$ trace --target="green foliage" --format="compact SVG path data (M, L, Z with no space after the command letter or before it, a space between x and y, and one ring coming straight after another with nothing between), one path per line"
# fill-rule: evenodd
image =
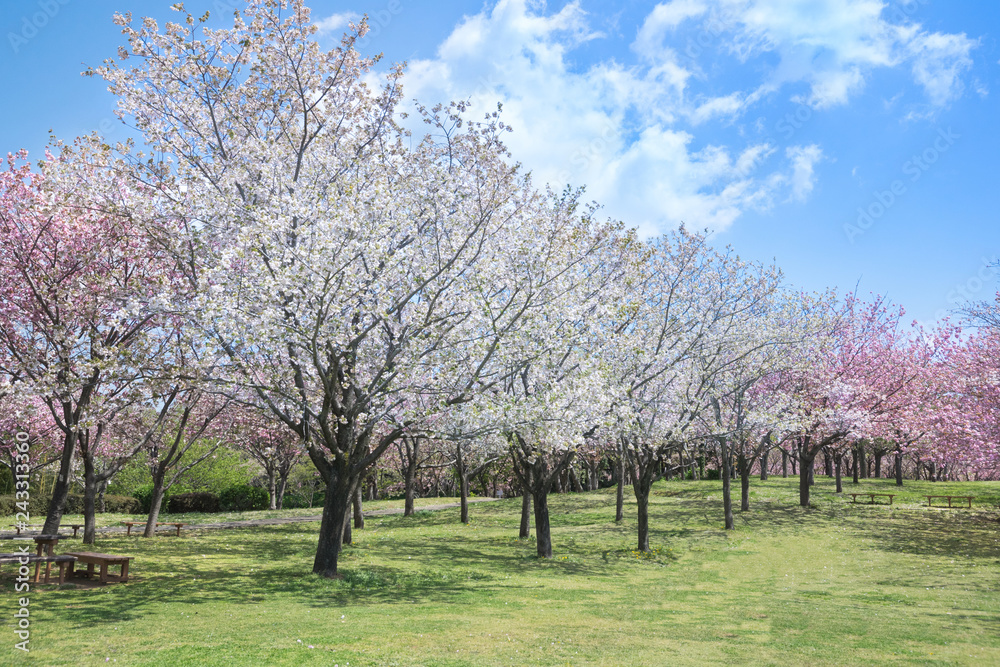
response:
M104 499L105 512L130 514L137 513L141 508L141 504L135 497L105 494ZM29 504L29 510L33 522L42 520L47 513L50 499L36 494L31 494ZM80 494L68 494L65 514L82 514L84 509L84 496ZM16 506L15 494L0 496L0 515L13 517L16 511L20 511ZM99 499L95 499L96 510L100 513L100 506Z
M169 489L168 495L203 491L218 494L224 489L230 486L249 484L259 473L257 464L243 456L240 452L223 447L218 449L206 459L183 474ZM152 478L149 471L147 456L141 455L124 467L109 485L108 490L117 494L134 496L143 503L143 512L148 512L149 498L152 487ZM182 460L182 465L199 458L212 446L209 442L195 442ZM166 497L162 506L166 507Z
M0 513L3 517L13 519L17 512L24 511L15 504L23 501L17 501L15 494L7 494L5 495L0 495ZM34 522L36 518L44 516L47 510L48 499L33 494L29 494L28 508L29 514Z
M268 509L269 495L265 489L244 484L231 486L223 490L219 495L219 504L222 511L247 511Z
M153 491L153 484L149 483L138 488L133 492L133 496L139 504L139 512L146 514L150 513ZM169 504L170 492L165 493L161 504L161 508L166 508Z
M148 467L146 455L142 454L128 462L111 481L108 486L108 492L120 495L132 496L138 498L141 491L144 487L152 488L152 479Z
M185 473L172 488L173 493L200 491L209 491L220 495L224 489L234 486L249 485L259 473L259 466L236 450L220 447L206 459ZM198 442L193 445L183 459L188 462L198 459L212 446L206 442Z
M215 513L220 511L220 498L216 494L209 492L191 492L172 495L167 506L169 513L199 512L204 513Z

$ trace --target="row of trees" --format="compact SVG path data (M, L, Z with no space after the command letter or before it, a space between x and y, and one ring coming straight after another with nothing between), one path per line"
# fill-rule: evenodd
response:
M801 502L808 505L809 475L820 452L830 452L837 464L859 438L891 442L897 454L920 447L925 458L981 474L995 470L995 341L990 333L964 338L955 330L906 333L888 303L797 292L785 286L777 268L750 263L684 229L644 242L618 222L602 221L576 190L541 190L508 158L499 110L474 123L465 104L416 109L427 133L415 137L400 110L402 68L393 68L381 88L372 88L374 62L353 48L366 29L363 21L330 52L319 48L308 10L300 0L250 0L229 29L210 30L176 4L182 21L164 25L116 16L129 45L89 75L103 78L142 141L108 145L96 135L61 144L32 170L24 153L12 155L0 180L0 285L0 394L13 425L53 444L32 453L30 466L57 457L60 471L44 530L58 529L76 456L83 460L87 541L94 541L94 498L108 479L142 451L149 458L159 496L182 469L198 461L183 455L195 440L243 444L258 453L275 486L300 448L325 482L325 502L313 572L334 577L351 509L367 476L390 450L419 462L422 441L450 442L462 488L490 458L504 457L533 511L539 557L552 556L547 494L575 460L592 460L610 446L638 501L640 549L649 549L647 504L651 485L675 458L711 441L723 467L727 527L731 527L730 465L746 474L775 444L794 451L802 471Z

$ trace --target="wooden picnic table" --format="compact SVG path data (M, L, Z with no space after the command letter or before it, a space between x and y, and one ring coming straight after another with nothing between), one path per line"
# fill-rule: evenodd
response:
M129 566L130 562L135 557L125 556L120 556L91 552L73 552L65 554L75 559L69 568L69 576L85 576L92 579L94 572L94 565L99 566L99 579L100 583L117 582L124 583L128 581ZM87 574L75 572L75 562L87 563ZM107 568L112 565L117 565L121 566L120 575L110 575Z
M971 504L974 497L973 496L955 495L924 495L928 500L928 507L944 507L942 506L932 506L932 499L937 498L943 498L948 500L948 508L953 508L952 499L957 498L967 500L967 507L971 510Z
M847 494L852 496L852 502L856 503L857 496L870 496L870 504L875 504L875 497L886 497L889 499L887 504L892 505L894 496L899 494L870 493L862 492L856 492Z
M155 527L166 526L174 526L176 529L176 536L180 538L180 532L182 527L188 525L187 523L173 522L157 522ZM145 525L146 521L126 521L122 522L127 528L127 535L130 536L133 526L140 525Z
M35 563L35 572L33 580L36 584L40 582L40 568L42 563L46 563L44 583L50 583L50 572L52 563L56 563L59 568L58 584L64 584L68 569L75 561L74 557L67 555L41 555L26 553L2 553L0 557L0 563L16 563L22 565L26 565L30 563Z
M55 534L51 534L49 535L38 535L33 537L37 547L37 555L40 557L44 555L53 556L54 547L62 536ZM43 549L45 552L43 555Z

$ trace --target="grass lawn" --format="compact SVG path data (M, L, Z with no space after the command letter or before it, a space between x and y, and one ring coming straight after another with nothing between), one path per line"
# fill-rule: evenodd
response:
M520 501L515 499L471 506L472 525L458 524L458 509L370 518L341 558L342 580L326 580L310 575L317 523L221 531L193 530L180 537L99 536L96 551L135 555L130 583L102 587L32 586L30 657L14 650L12 567L4 565L1 664L91 665L451 665L907 664L1000 665L1000 525L997 521L1000 483L907 483L892 507L852 503L832 493L833 481L818 477L812 508L797 507L797 479L753 481L750 512L738 513L735 532L722 531L721 482L657 483L651 503L651 557L635 553L634 505L621 525L614 524L614 489L550 497L555 558L536 560L533 540L516 540ZM980 498L973 510L926 509L922 493L972 494ZM892 491L892 482L864 480L857 491Z

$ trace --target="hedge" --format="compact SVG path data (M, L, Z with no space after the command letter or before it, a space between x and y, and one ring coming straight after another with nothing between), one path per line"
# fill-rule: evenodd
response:
M134 497L105 494L104 499L106 512L129 514L138 514L141 509L140 504ZM29 513L36 518L44 517L47 513L50 500L33 494L29 502ZM82 514L84 510L84 496L80 494L69 494L64 513L69 514ZM15 494L0 496L0 515L13 517L17 511ZM99 511L99 499L95 499L95 503Z
M167 505L168 513L180 513L195 512L214 513L219 511L220 507L220 498L216 494L209 492L193 492L178 494L171 496Z
M224 511L247 511L268 509L269 504L269 496L268 491L262 488L245 485L234 485L223 490L219 495L220 508Z

